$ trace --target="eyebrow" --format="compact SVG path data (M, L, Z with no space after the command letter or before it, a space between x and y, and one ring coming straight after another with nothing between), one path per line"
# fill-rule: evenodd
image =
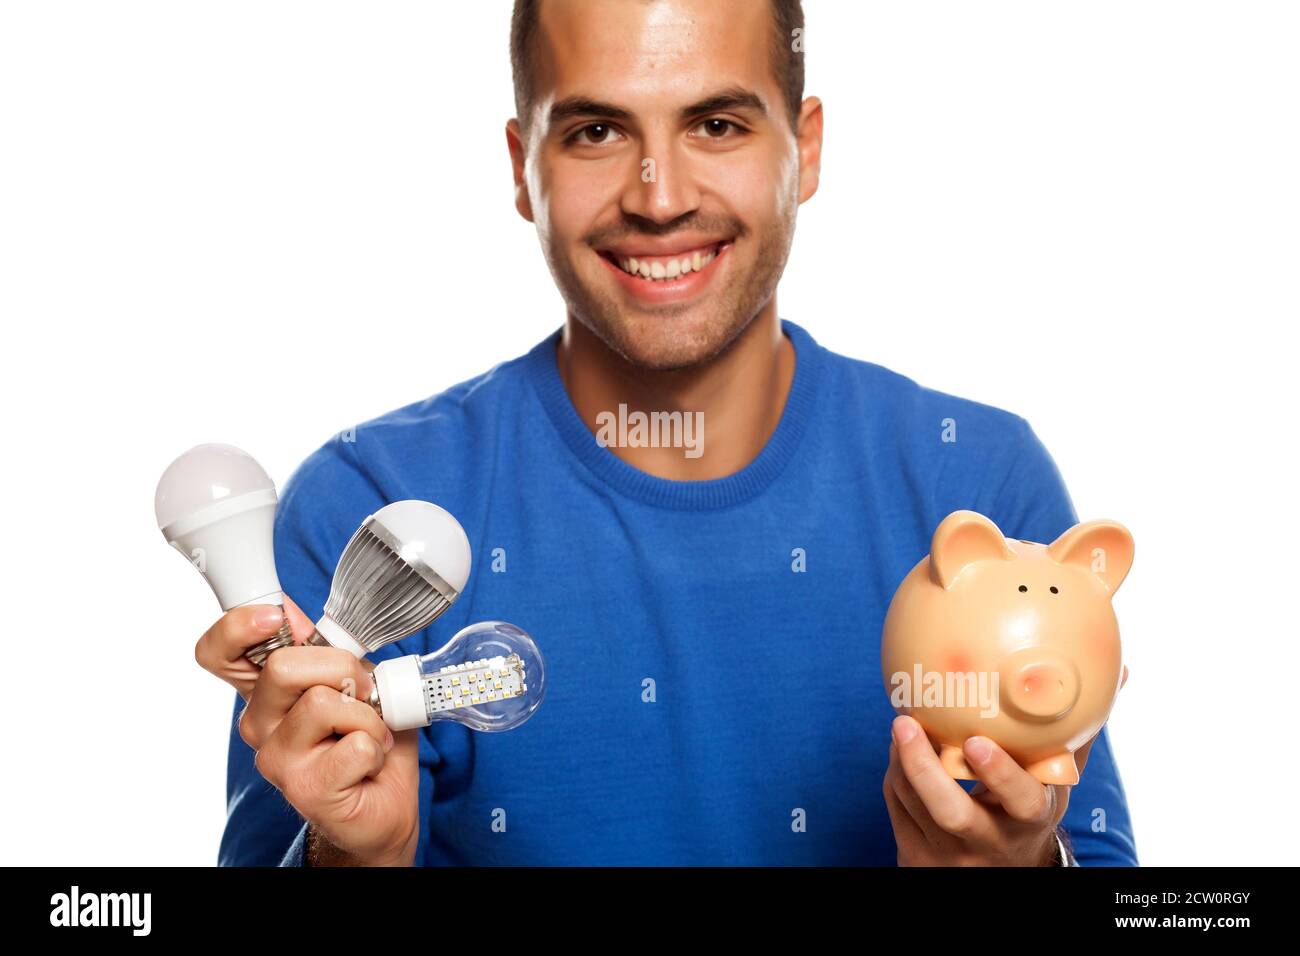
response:
M764 100L756 92L740 87L729 87L684 108L680 115L685 119L707 113L740 110L749 110L766 117L768 111Z
M708 96L679 110L681 118L688 119L702 114L732 110L749 110L766 117L768 111L764 100L755 92L741 87L730 87ZM549 118L551 125L557 125L571 119L594 116L615 120L625 121L632 118L632 112L625 108L583 96L573 96L557 102L551 107Z
M549 116L551 125L556 125L570 119L589 116L598 116L611 119L626 120L631 118L631 112L621 107L582 96L573 96L557 102L551 108Z

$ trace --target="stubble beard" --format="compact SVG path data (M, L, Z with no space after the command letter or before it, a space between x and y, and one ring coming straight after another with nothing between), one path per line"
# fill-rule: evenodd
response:
M638 371L659 372L700 367L715 361L739 339L774 294L788 257L795 223L779 219L760 234L749 233L757 244L753 264L743 272L732 269L724 285L701 303L672 304L650 309L625 310L621 299L603 289L600 281L583 277L570 258L552 249L545 249L551 272L571 315L614 353ZM605 269L605 264L595 263L596 268ZM590 247L584 247L583 255L590 253Z

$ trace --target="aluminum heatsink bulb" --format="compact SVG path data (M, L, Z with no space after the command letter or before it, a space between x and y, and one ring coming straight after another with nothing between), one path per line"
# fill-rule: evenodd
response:
M189 559L209 583L224 611L251 604L285 605L275 566L272 537L277 498L273 481L251 455L228 444L203 444L183 453L166 468L155 490L156 521L166 540ZM276 635L245 652L245 657L260 665L273 650L294 643L287 616Z
M455 517L435 504L417 500L405 500L389 504L367 517L346 545L335 570L324 613L308 643L344 648L359 658L422 629L446 611L463 590L471 569L471 550L467 536Z
M546 689L544 665L540 651L530 636L517 626L502 621L487 621L465 627L435 653L422 656L414 655L383 661L373 669L374 689L369 701L379 712L390 729L397 731L427 726L436 720L450 719L478 731L495 732L510 730L527 721L541 705Z

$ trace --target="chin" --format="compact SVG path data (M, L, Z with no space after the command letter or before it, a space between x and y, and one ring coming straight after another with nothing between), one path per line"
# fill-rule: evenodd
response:
M734 337L737 320L724 318L704 309L695 308L677 313L624 316L626 333L625 340L627 351L640 367L663 369L690 367L707 361L723 350Z
M649 371L664 371L689 368L706 364L722 354L752 322L753 315L723 314L698 307L688 309L656 311L652 314L629 312L591 316L582 323L632 366Z

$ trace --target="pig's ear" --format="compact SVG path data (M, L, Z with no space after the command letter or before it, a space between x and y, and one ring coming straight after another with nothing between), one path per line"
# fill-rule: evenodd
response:
M1048 546L1048 555L1059 564L1072 564L1097 575L1112 595L1118 589L1130 570L1134 556L1134 541L1129 531L1116 521L1099 520L1079 524L1069 529Z
M1016 556L997 527L990 519L974 511L963 510L952 513L941 522L933 536L930 557L930 570L932 580L947 590L963 570L976 562L987 560L1013 560Z

